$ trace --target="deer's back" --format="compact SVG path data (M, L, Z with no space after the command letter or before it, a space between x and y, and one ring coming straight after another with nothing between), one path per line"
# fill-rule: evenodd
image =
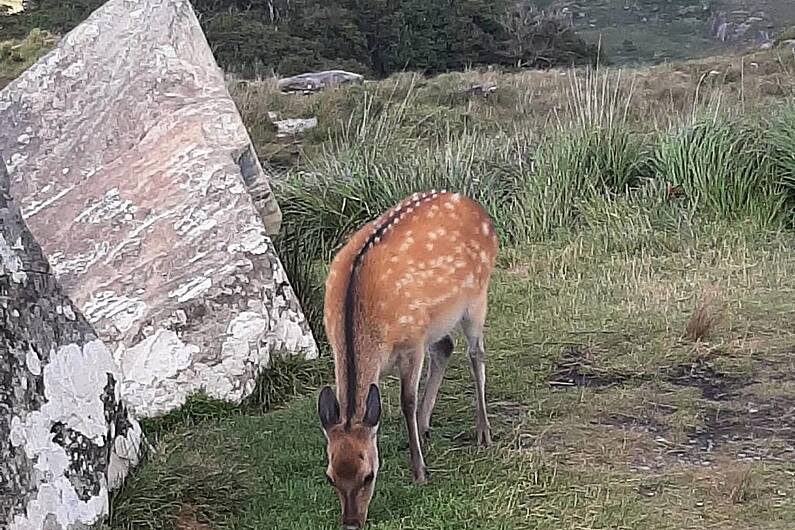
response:
M335 352L344 351L343 319L345 295L354 261L361 256L356 274L357 324L359 329L390 345L415 342L420 339L438 340L437 335L447 333L470 304L485 295L494 263L498 243L491 219L479 204L460 194L444 192L427 192L409 197L357 231L333 259L326 282L325 305L325 327Z

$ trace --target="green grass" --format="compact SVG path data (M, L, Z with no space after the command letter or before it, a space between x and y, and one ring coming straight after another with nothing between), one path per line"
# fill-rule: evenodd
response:
M373 529L545 528L785 528L795 515L795 484L789 451L750 461L737 457L739 451L764 453L779 444L794 450L792 434L760 431L740 443L720 442L711 453L687 443L699 427L708 430L714 410L736 410L747 421L760 421L768 412L753 418L747 407L776 391L789 406L795 405L792 352L795 336L788 324L795 315L795 261L790 254L793 236L773 233L762 235L736 225L663 233L620 247L596 229L503 253L493 286L487 330L489 407L495 433L495 447L483 452L472 445L474 422L471 379L461 339L440 395L431 442L424 447L433 482L423 489L411 485L395 380L385 382L384 419L380 437L383 464L369 518ZM338 502L323 478L325 462L323 439L315 415L313 393L269 414L239 413L206 417L200 425L175 425L161 435L156 452L116 499L112 528L170 528L183 506L192 504L213 528L336 529ZM704 399L698 386L676 386L670 373L679 366L701 362L740 379L736 397L718 402ZM680 338L703 288L715 282L720 287L726 313L711 342L695 344ZM549 388L567 347L574 347L587 354L580 371L616 381L616 386L603 388ZM791 415L782 420L792 428Z
M434 414L433 439L424 446L433 481L426 487L412 486L395 379L384 381L384 421L379 435L383 464L369 518L372 529L561 529L623 528L642 529L785 529L795 517L795 417L794 373L795 259L791 256L795 156L792 63L772 59L756 79L734 76L731 64L721 76L709 74L715 63L654 72L557 72L521 77L466 73L425 80L406 74L378 83L289 100L260 83L234 94L250 125L265 115L261 95L284 112L324 115L322 128L304 139L298 158L273 184L285 217L276 245L318 338L323 344L322 289L326 263L353 230L412 192L435 187L462 191L481 202L494 218L501 244L487 321L488 401L496 444L484 452L473 446L472 380L460 340ZM144 425L156 445L149 459L114 498L111 528L336 529L340 506L324 480L324 441L315 412L316 388L332 380L326 348L319 368L287 361L263 376L251 401L238 408L197 397L182 410ZM474 79L493 79L505 85L497 99L462 101L450 91ZM680 78L687 69L693 83L675 101L669 82L670 102L657 111L643 96L658 93L653 80ZM695 326L704 338L695 342L685 337ZM775 78L775 98L763 86Z
M57 38L46 31L34 29L24 39L0 41L0 89L3 88L42 56L53 48L57 42Z

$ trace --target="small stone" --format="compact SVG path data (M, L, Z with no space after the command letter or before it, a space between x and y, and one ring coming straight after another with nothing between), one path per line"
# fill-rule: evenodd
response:
M305 73L291 77L280 79L277 84L280 91L285 92L301 92L308 93L315 92L345 84L363 84L364 78L362 75L342 70L328 70L325 71Z

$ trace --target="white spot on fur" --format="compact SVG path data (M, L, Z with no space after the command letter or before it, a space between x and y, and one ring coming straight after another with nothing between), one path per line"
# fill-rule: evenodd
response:
M490 228L488 222L484 221L482 224L482 231L484 235L489 235L490 231Z

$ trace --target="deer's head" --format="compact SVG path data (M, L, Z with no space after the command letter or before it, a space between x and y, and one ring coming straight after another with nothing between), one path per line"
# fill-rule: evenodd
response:
M325 477L337 494L340 502L342 513L342 529L347 530L361 529L364 525L367 517L368 507L373 495L379 464L377 441L377 433L381 411L380 393L377 385L371 383L367 396L364 415L359 423L341 419L339 403L331 388L327 386L321 390L318 401L318 414L327 442L327 450L328 464Z

